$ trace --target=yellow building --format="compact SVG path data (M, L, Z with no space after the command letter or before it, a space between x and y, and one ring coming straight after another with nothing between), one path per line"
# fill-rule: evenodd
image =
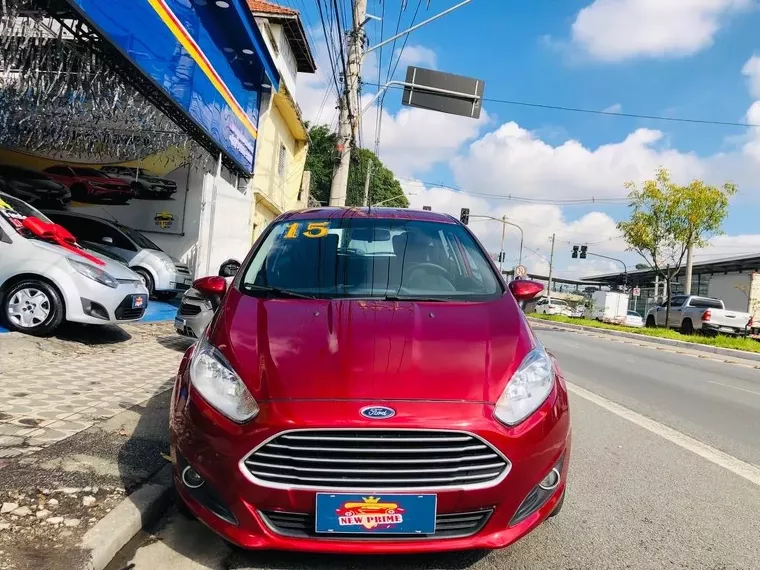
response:
M298 11L259 0L248 0L248 4L264 37L266 43L281 76L281 86L279 92L272 91L262 96L256 154L252 184L253 194L253 239L257 238L270 222L285 211L307 207L309 199L309 176L304 174L304 167L308 149L308 135L296 98L296 73L314 73L316 69L313 55Z

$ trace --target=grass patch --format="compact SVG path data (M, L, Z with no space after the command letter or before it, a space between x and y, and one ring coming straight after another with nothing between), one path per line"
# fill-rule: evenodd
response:
M562 315L551 315L532 313L530 317L542 320L579 325L595 328L622 331L637 334L643 337L657 337L683 341L695 344L760 353L760 342L749 338L739 338L726 336L708 337L700 335L685 335L671 329L659 328L636 328L621 326L583 318L572 318Z

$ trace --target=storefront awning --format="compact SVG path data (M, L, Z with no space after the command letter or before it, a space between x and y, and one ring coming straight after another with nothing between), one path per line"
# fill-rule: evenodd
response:
M69 25L76 35L97 42L98 50L110 57L138 90L213 154L221 153L228 166L246 175L253 173L255 146L258 133L259 106L262 89L279 88L279 75L253 17L242 0L66 0L80 22L86 23L86 31L79 25Z

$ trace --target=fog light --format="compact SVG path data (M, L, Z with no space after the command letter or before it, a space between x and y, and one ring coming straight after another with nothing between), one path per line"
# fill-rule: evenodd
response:
M553 468L547 476L539 483L539 487L547 491L555 489L558 485L560 481L560 473L557 468Z
M182 481L188 488L192 489L196 489L200 487L204 484L204 480L192 467L188 466L182 471Z

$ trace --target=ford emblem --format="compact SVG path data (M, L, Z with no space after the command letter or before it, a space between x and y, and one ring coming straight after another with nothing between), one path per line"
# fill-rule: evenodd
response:
M360 414L366 418L373 419L388 419L394 417L396 414L395 410L391 408L382 406L371 406L360 409Z

